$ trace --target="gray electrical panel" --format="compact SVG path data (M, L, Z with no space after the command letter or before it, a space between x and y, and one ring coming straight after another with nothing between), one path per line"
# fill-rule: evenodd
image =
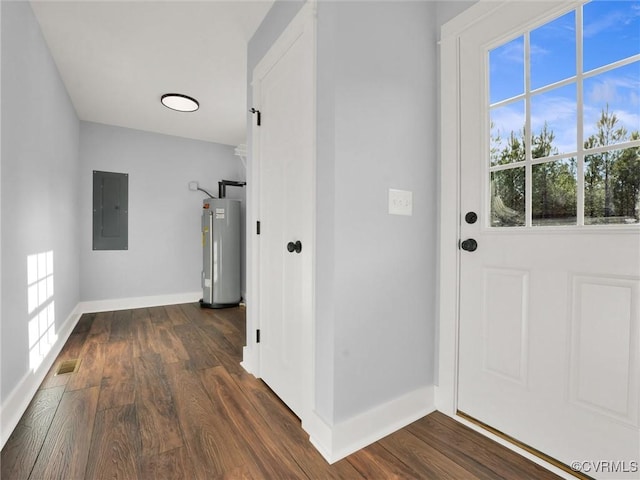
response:
M203 264L202 279L203 298L201 302L202 307L219 308L239 305L241 298L240 235L240 202L236 200L211 198L203 200L202 221L202 227Z
M128 250L128 175L121 173L93 171L93 250Z

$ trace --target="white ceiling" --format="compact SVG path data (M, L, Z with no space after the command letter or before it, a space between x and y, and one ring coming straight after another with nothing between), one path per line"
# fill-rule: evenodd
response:
M101 1L78 0L30 2L79 118L83 120L232 145L246 143L246 57L247 43L272 5L273 0L246 1ZM192 114L169 110L160 103L160 96L169 92L190 95L200 101L200 109Z

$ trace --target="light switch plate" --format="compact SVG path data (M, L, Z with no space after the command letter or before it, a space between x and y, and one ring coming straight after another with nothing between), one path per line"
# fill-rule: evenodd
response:
M403 190L389 189L389 214L411 216L412 214L412 192Z

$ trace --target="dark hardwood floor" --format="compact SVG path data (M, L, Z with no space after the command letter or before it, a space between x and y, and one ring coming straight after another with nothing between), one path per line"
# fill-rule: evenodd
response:
M264 383L245 372L239 365L245 337L244 309L201 310L197 304L171 306L84 315L1 453L1 479L65 480L102 478L117 479L391 479L549 479L558 477L437 412L330 466L311 445L298 420ZM61 361L81 359L76 372L55 376Z

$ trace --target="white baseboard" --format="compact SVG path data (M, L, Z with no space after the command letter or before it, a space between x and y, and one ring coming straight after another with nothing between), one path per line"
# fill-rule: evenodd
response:
M173 294L153 296L137 297L88 301L80 302L79 307L82 313L91 313L131 309L187 303L198 302L202 297L202 291L190 292L178 294Z
M310 435L310 441L326 460L331 464L377 441L434 411L434 391L433 386L428 386L416 390L333 426L329 425L315 413L310 414L310 418L303 420L303 427Z
M3 447L18 423L56 359L77 323L83 313L79 309L79 303L57 332L57 340L49 352L35 371L29 370L7 397L0 407L0 448Z
M338 460L332 460L334 456L332 450L332 427L314 411L313 411L302 420L302 427L310 436L309 441L329 464L333 463Z
M259 374L257 372L254 356L254 351L247 346L243 346L243 358L240 364L244 369L244 370L253 375L259 378Z

